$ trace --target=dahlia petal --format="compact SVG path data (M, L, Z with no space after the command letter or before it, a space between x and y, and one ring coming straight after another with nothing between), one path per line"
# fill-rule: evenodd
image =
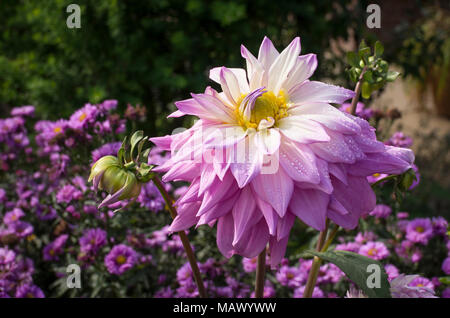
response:
M268 174L260 174L256 177L254 179L251 184L254 191L256 193L266 202L270 204L282 219L285 215L294 189L294 183L292 180L280 166L276 173Z
M274 61L269 69L268 88L271 91L276 95L278 95L283 83L287 78L297 61L301 49L300 38L296 37L280 54Z
M193 115L199 117L204 117L205 113L205 108L194 99L192 98L180 101L175 102L175 104L179 111L186 115Z
M204 134L206 139L203 141L204 145L208 148L222 148L232 146L242 141L247 135L247 131L240 126L228 125L221 125L216 127L213 129L205 130Z
M249 83L249 90L253 90L257 88L262 86L262 79L264 71L262 66L260 62L255 58L251 52L249 52L245 46L241 45L241 56L246 59L247 70L247 74Z
M297 57L296 63L287 78L283 85L283 87L287 92L294 86L307 80L314 72L317 66L317 58L315 54L309 54L303 55Z
M209 164L206 164L204 168L201 170L200 183L198 194L200 197L204 192L212 183L215 179L216 176L213 165Z
M255 225L250 233L250 237L241 240L244 248L241 250L235 248L236 252L241 251L240 254L247 258L251 258L255 257L261 253L263 249L265 249L270 237L268 229L266 222L262 219L259 223Z
M278 52L269 38L265 36L260 47L258 56L258 60L262 66L265 71L269 71L270 68L273 63L279 55L279 53Z
M348 184L347 179L347 171L345 167L341 164L335 163L328 163L328 165L329 173L333 175L342 182L347 185Z
M242 188L254 179L254 177L258 175L261 170L262 160L262 154L258 150L256 145L255 138L254 134L239 142L234 150L234 155L232 163L230 165L230 169L238 184L239 188Z
M353 119L334 107L326 103L310 102L289 108L289 113L294 116L300 116L304 118L313 120L322 125L332 130L347 134L359 134L361 130L360 125Z
M172 140L173 135L165 135L167 136L158 137L154 137L149 139L150 141L163 150L167 151L171 149L170 148Z
M216 239L219 250L225 257L230 258L234 254L233 249L232 242L234 235L234 223L232 214L229 213L219 218L217 224L217 235Z
M199 191L200 184L199 180L197 177L190 185L185 193L176 201L175 205L177 206L182 205L188 203L194 202L199 200L198 189Z
M296 218L295 215L290 212L287 212L285 216L281 218L278 222L277 229L277 240L279 241L284 238L288 236Z
M239 85L238 80L234 74L229 70L225 67L222 67L220 73L220 80L222 89L225 94L230 102L233 104L231 105L236 105L241 96L241 93Z
M411 168L412 162L415 159L412 150L405 148L401 148L386 146L386 152L368 153L366 158L357 162L349 171L350 174L357 176L368 176L377 173L396 174L400 174Z
M227 70L231 71L237 79L241 93L245 94L245 93L249 92L249 85L247 79L247 73L244 69L240 68L227 68ZM220 72L221 72L222 67L216 67L210 70L210 76L209 74L210 79L219 84L221 84Z
M219 99L213 96L205 94L191 94L195 101L203 107L203 111L202 111L196 116L221 123L223 122L227 122L229 123L234 122L234 115L232 110L227 106Z
M197 223L199 219L196 215L196 213L201 203L195 202L197 203L192 203L186 204L178 208L178 214L172 222L169 228L169 232L176 232L188 229Z
M348 146L342 134L326 129L326 132L330 139L327 143L316 143L309 145L311 149L316 155L329 162L336 163L355 163L356 158L355 155Z
M314 121L305 119L298 116L289 116L282 119L278 121L278 127L283 135L295 142L304 143L322 142L326 142L330 140L330 138L327 134L324 128L319 124Z
M261 199L259 197L256 193L254 196L257 206L259 210L263 215L265 219L268 226L270 236L271 235L275 235L277 227L278 220L278 216L273 210L272 206Z
M174 164L166 174L162 177L162 181L166 182L171 181L192 181L198 174L199 169L202 165L191 162L185 161L183 162L178 162Z
M376 204L376 197L370 185L365 177L357 177L349 175L348 178L348 184L346 185L340 181L333 177L332 182L334 190L333 195L349 213L358 217L365 213L373 210Z
M266 129L258 131L256 135L256 140L258 148L265 154L273 154L279 149L280 145L280 138L281 140L280 134L277 129L273 128L275 129Z
M331 85L316 81L308 81L292 87L288 93L292 102L297 105L312 102L336 103L341 104L345 101L353 97L355 93L353 91L337 86Z
M169 118L178 118L184 116L185 114L179 110L176 111L172 113L167 116Z
M318 157L316 157L316 164L319 175L320 180L318 184L303 182L298 182L297 181L296 186L303 189L314 189L322 191L326 193L330 194L333 192L333 188L329 174L328 163Z
M270 251L270 265L272 270L275 270L278 265L279 265L285 254L289 238L289 235L279 240L272 236L270 239L269 245Z
M259 221L258 217L263 217L256 208L256 204L253 198L253 193L249 187L244 187L241 192L240 195L233 208L234 229L234 233L233 246L242 238L243 234L247 232L257 221Z
M237 191L237 187L234 181L233 176L229 173L227 173L222 181L215 180L211 185L205 192L203 198L202 204L196 216L200 216L222 200L228 195L233 193Z
M316 165L315 156L307 145L297 145L292 142L284 139L280 147L280 163L283 168L286 172L293 180L303 182L313 183L318 184L320 181L320 176Z
M240 193L236 192L235 193L227 198L224 199L215 205L200 216L197 226L199 226L205 224L209 224L213 221L231 212L233 207L234 206L239 195L239 194Z
M329 195L323 192L318 190L308 189L296 189L292 197L290 204L290 211L296 215L306 224L320 231L324 230L326 221L327 209L329 201Z

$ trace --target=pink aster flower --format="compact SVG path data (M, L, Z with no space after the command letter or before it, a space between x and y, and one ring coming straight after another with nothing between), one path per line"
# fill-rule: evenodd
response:
M177 134L151 139L160 148L171 152L171 158L155 170L165 172L164 181L182 180L190 182L190 187L176 202L179 214L170 227L171 231L184 230L194 225L217 225L217 243L220 251L227 257L238 254L248 258L256 257L269 243L271 265L276 266L284 256L291 228L297 217L313 228L323 231L327 217L346 229L355 228L361 215L370 212L375 206L375 196L366 177L376 173L399 174L409 169L414 158L413 152L409 149L387 146L376 140L375 131L366 120L341 112L329 103L341 104L355 95L353 91L309 79L317 67L317 60L314 54L300 55L300 39L296 38L279 54L267 36L262 43L257 58L242 45L241 53L247 64L247 69L219 67L211 69L210 78L222 87L221 93L208 86L203 94L192 94L192 98L175 103L178 109L170 117L193 115L200 118L190 129Z
M359 254L363 255L376 260L380 260L385 258L389 256L389 251L385 245L381 242L368 242L368 243L362 246L359 250Z
M427 218L418 218L409 222L406 228L406 238L412 242L416 243L420 243L426 245L431 237L433 236L433 229L431 220Z

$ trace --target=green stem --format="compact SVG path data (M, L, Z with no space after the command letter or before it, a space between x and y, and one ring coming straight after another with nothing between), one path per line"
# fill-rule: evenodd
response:
M255 298L263 298L264 292L265 279L266 255L266 248L263 249L263 250L258 256L256 275L255 286Z
M201 298L207 298L206 292L197 262L193 251L188 238L184 231L179 231L178 234L181 240L189 262L191 267L196 284ZM174 201L166 190L164 186L157 176L155 174L153 181L156 186L163 197L165 201L172 218L175 219L177 212L173 204Z
M304 291L303 298L311 298L313 293L321 263L320 258L319 258L315 256L309 274L306 286ZM329 221L327 218L325 228L324 230L320 232L316 248L316 249L319 253L323 248L328 229Z
M355 87L355 94L352 100L351 107L351 111L350 113L355 116L357 103L358 102L361 91L363 79L363 76L367 69L367 66L366 66L363 68L357 83Z

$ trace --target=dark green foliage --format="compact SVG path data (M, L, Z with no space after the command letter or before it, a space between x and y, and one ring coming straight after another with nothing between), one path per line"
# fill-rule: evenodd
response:
M66 7L73 1L63 0L43 1L2 1L0 14L0 115L4 117L11 107L32 103L38 108L39 116L54 119L71 114L75 108L81 107L86 101L97 103L106 98L118 99L120 105L144 103L149 110L147 124L140 124L149 135L166 133L182 124L182 119L172 121L168 124L164 117L174 109L173 101L189 98L189 92L199 92L212 83L207 78L209 69L215 66L244 67L244 62L240 55L240 44L244 44L256 55L264 35L269 36L279 48L285 47L296 35L301 36L303 53L318 53L319 65L316 78L325 75L329 78L333 77L333 70L344 68L343 59L331 58L325 59L324 54L330 47L330 40L339 37L347 39L350 26L357 31L364 25L364 3L360 3L350 12L346 7L350 0L333 1L318 0L313 2L292 0L270 1L183 0L119 1L104 0L98 1L77 0L81 8L81 29L69 29L66 25Z

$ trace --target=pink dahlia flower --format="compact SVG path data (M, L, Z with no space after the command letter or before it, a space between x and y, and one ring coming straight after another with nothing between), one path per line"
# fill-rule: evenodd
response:
M347 229L356 227L360 216L373 210L375 206L375 196L366 177L378 173L399 174L410 168L414 158L412 150L387 146L377 140L373 129L366 120L341 112L329 103L341 104L355 95L351 90L308 79L316 69L317 61L315 54L300 55L300 39L296 38L280 54L266 36L262 43L257 58L242 45L241 53L247 64L247 69L219 67L210 70L210 78L221 86L222 93L208 86L203 94L192 94L192 98L174 103L179 109L169 116L195 115L200 119L190 128L182 133L151 139L156 145L171 152L171 158L155 170L165 172L164 181L184 180L191 183L189 189L176 202L179 214L170 227L171 231L180 231L195 225L217 225L217 245L226 258L238 254L252 259L269 244L272 267L277 265L284 255L291 227L297 217L313 228L323 231L327 217Z

